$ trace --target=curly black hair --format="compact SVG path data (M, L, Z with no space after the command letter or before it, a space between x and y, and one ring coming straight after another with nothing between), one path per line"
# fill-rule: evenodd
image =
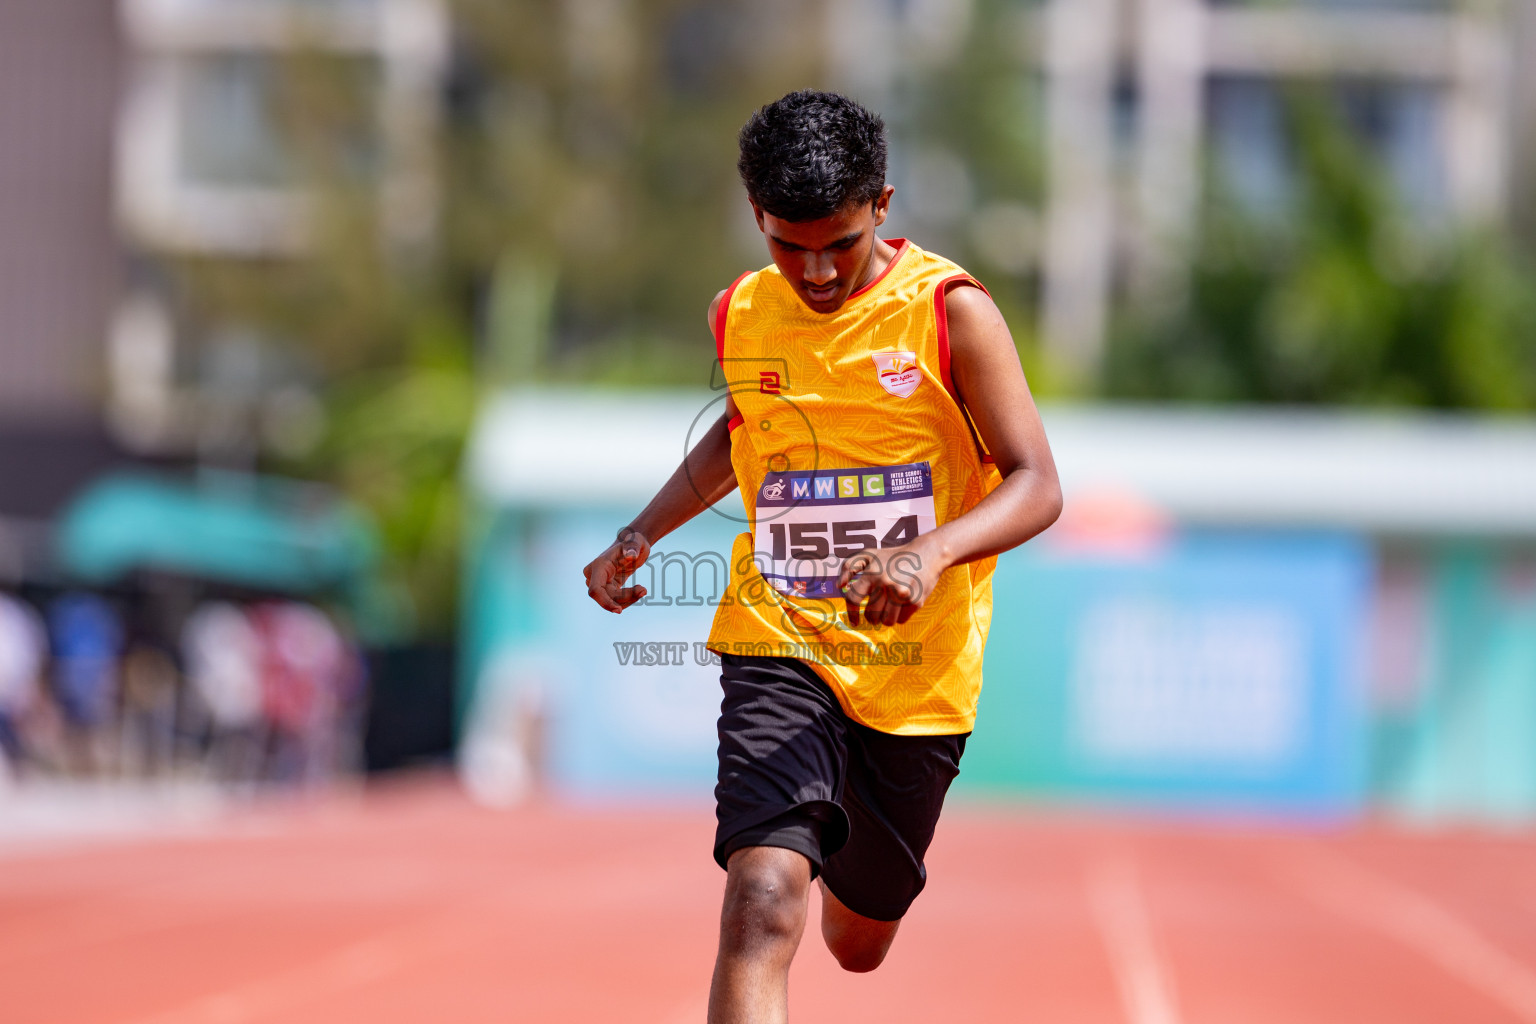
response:
M740 131L738 169L749 197L759 208L780 219L797 222L823 218L854 202L874 202L885 186L887 147L884 123L880 117L841 94L801 89L755 111Z

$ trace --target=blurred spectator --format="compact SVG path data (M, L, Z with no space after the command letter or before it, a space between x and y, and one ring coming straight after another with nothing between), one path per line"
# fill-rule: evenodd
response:
M116 709L118 694L118 663L122 642L122 627L116 611L105 599L92 594L76 592L59 597L49 609L49 623L54 661L54 689L66 722L71 757L77 770L96 773L107 760L105 745L109 742L106 729Z
M367 663L349 619L333 611L329 616L340 645L340 661L333 685L333 721L326 740L330 746L328 761L331 772L344 775L361 773L365 770L364 738L368 708L369 673Z
M269 729L270 775L276 781L319 781L331 773L334 759L334 737L341 686L348 666L345 644L328 618L312 605L295 602L263 604L253 616L264 647L262 679L263 705Z
M180 676L174 659L157 641L141 638L131 646L123 660L122 675L123 692L121 725L120 766L125 774L151 775L168 772L173 766L175 749L177 696Z
M262 642L246 612L228 602L208 602L199 607L188 619L182 633L182 648L189 681L208 719L210 765L214 776L228 782L250 782L259 775L263 739Z
M46 651L46 635L41 619L30 606L6 594L0 593L0 756L0 775L13 776L24 772L30 756L24 720L38 702L40 678Z

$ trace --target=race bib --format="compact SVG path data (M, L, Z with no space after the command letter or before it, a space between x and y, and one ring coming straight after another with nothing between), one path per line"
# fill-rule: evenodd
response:
M765 579L779 592L798 597L840 597L836 582L844 559L864 550L900 547L936 527L930 464L924 462L898 466L777 473L768 473L758 493L754 534L755 561Z

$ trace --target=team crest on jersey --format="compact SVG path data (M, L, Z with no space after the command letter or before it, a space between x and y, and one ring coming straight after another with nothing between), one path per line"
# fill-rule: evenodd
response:
M893 396L904 398L912 394L918 387L922 378L915 353L908 351L884 351L870 354L875 364L880 385Z

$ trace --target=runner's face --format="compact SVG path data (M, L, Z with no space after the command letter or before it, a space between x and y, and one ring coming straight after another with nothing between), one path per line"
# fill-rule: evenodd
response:
M765 236L773 261L801 299L812 311L825 314L837 311L852 293L868 282L876 238L875 229L886 220L892 187L888 185L873 203L852 203L836 213L815 220L795 222L780 219L754 205L757 222Z

